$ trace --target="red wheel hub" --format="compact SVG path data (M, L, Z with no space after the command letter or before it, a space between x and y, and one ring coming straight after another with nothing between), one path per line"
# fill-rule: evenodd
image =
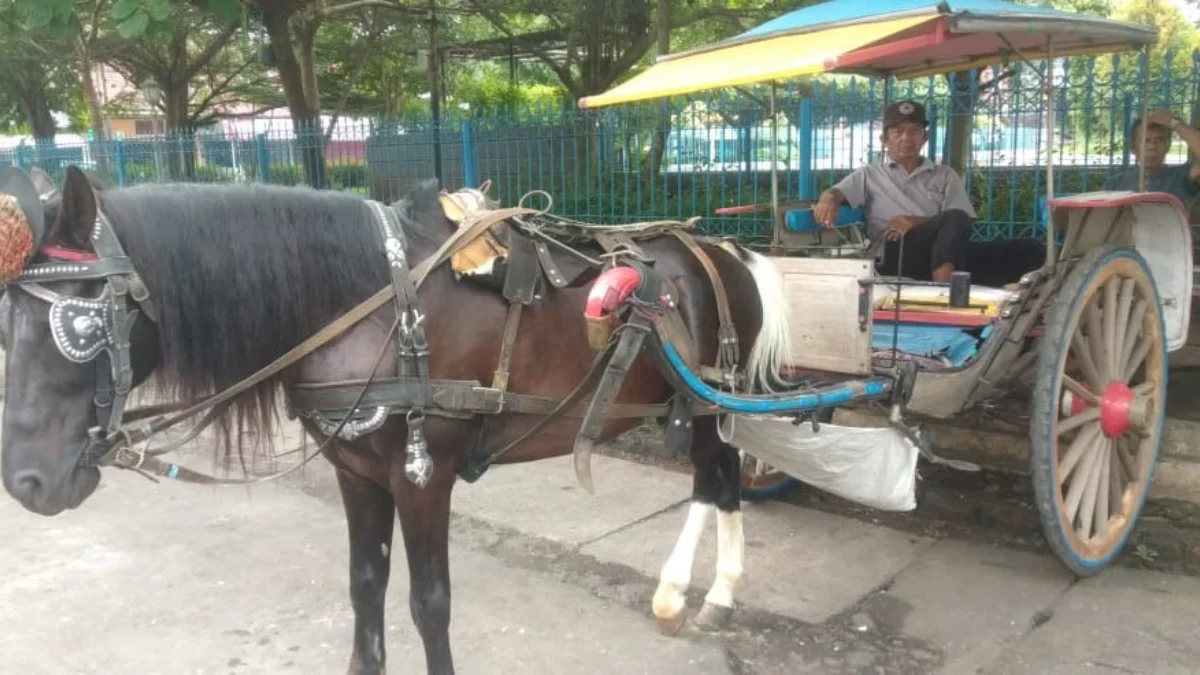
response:
M1120 382L1111 382L1101 396L1100 405L1100 420L1101 430L1107 438L1116 438L1122 435L1131 428L1131 409L1136 394L1126 385Z

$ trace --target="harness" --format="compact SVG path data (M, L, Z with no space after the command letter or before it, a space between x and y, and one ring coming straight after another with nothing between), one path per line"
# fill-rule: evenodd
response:
M604 419L670 416L675 425L690 428L690 414L716 414L713 407L693 406L690 399L677 397L673 404L619 404L612 402L646 332L640 321L621 326L598 351L587 375L563 401L507 391L508 370L523 305L536 301L537 276L530 284L505 283L505 296L510 302L499 363L490 388L474 381L432 380L428 364L429 351L417 291L429 272L497 225L508 224L515 252L525 251L553 288L563 288L570 282L552 260L551 249L567 253L591 267L650 263L634 240L672 233L700 260L716 289L720 320L720 341L717 366L698 366L699 371L734 387L739 351L724 289L711 261L686 230L693 222L661 221L622 226L598 226L555 217L531 208L480 209L464 214L460 226L434 254L410 268L399 214L382 203L367 200L389 268L391 283L262 369L220 393L189 404L148 407L125 411L133 377L129 335L140 315L157 322L158 312L144 283L122 247L97 198L97 216L91 238L95 253L48 246L41 251L51 261L31 265L9 284L47 303L54 343L63 356L75 363L97 362L97 388L94 400L99 425L88 431L88 444L80 458L81 466L132 469L145 475L213 485L242 485L270 481L296 470L318 456L336 438L350 441L379 428L390 415L405 414L407 425L405 476L418 488L428 484L434 468L421 426L427 414L458 418L486 415L480 437L460 475L469 482L478 479L486 468L559 417L582 417L581 443L590 443L599 433ZM285 370L392 301L397 315L367 380L332 384L296 384L288 388L289 413L309 419L327 439L315 452L293 467L265 477L241 480L217 478L157 459L195 438L216 416L222 405ZM505 412L543 415L542 419L522 436L495 452L486 453L489 419ZM153 452L135 446L206 410L207 414L185 438ZM104 280L104 290L95 298L67 297L50 290L43 283ZM669 311L661 311L655 325L674 334L676 343L684 345L689 341L673 300L668 293ZM598 242L606 252L604 260L593 259L548 232ZM399 371L393 376L377 377L380 363L395 335ZM581 399L596 385L600 388L585 409Z

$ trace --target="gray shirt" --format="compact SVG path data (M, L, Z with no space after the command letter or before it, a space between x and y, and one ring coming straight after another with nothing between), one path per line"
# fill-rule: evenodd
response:
M886 230L888 221L901 216L931 217L947 210L960 209L974 219L976 215L962 181L951 167L924 159L911 174L901 166L887 159L856 169L834 186L842 193L851 207L856 208L864 205L869 231L875 233Z
M1187 208L1200 193L1200 185L1189 177L1193 165L1190 161L1184 164L1163 166L1158 172L1146 175L1146 192L1164 192L1172 194L1179 198ZM1103 190L1116 190L1139 191L1139 169L1135 167L1123 172L1114 174L1104 183Z

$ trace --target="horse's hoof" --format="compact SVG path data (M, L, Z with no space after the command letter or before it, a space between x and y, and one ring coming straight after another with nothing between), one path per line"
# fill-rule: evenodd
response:
M728 625L733 612L733 608L713 604L706 602L698 613L695 619L695 623L698 628L707 631L717 631L724 630Z
M661 633L666 636L672 637L678 634L686 622L687 612L686 608L682 608L674 617L656 617L657 622Z

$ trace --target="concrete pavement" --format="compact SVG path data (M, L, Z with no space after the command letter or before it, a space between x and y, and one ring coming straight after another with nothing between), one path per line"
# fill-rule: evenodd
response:
M739 609L728 631L704 634L689 626L678 638L660 637L648 608L658 573L683 523L690 481L687 475L608 457L596 457L597 496L578 489L567 458L494 470L477 483L456 490L452 546L453 607L452 640L460 673L1096 673L1185 673L1200 660L1200 580L1119 568L1077 583L1047 556L914 535L840 516L778 503L746 506L746 573L736 593ZM0 501L0 627L0 673L334 673L346 671L352 615L348 606L345 528L331 474L326 464L315 461L293 480L246 489L154 484L132 474L108 472L98 493L81 509L50 520L26 513L6 495ZM389 673L424 673L422 650L407 611L407 576L398 550L388 604ZM713 577L716 532L709 531L698 549L689 604L697 608Z

